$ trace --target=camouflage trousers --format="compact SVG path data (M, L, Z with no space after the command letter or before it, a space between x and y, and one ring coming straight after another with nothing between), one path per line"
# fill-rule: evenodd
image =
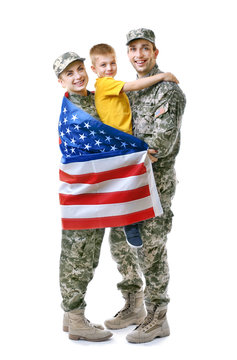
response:
M159 186L159 192L164 213L161 217L144 221L139 224L141 234L143 241L143 247L137 250L129 246L126 241L123 228L112 228L110 238L110 246L112 257L116 261L118 269L122 276L122 280L117 286L122 293L139 291L143 286L142 273L146 281L145 294L146 305L153 304L163 305L169 302L167 291L169 279L169 272L167 260L167 252L166 247L167 235L171 229L172 221L171 200L174 194L176 181L175 174L173 168L165 171L160 171L154 172L155 178ZM85 297L88 284L92 280L95 269L98 265L101 247L104 234L104 229L90 229L88 230L63 230L60 261L60 284L61 294L63 299L62 304L63 311L68 311L78 308L86 308Z
M175 193L176 181L176 176L173 166L169 169L160 169L154 165L154 176L159 189L159 193L164 213L161 217L147 220L139 224L140 231L143 242L143 247L139 249L131 248L126 242L124 234L122 229L111 229L110 242L110 247L113 259L116 261L118 269L123 278L122 282L117 285L119 290L123 292L133 292L142 288L142 280L139 274L139 269L142 273L145 280L145 301L147 306L153 304L161 306L166 305L169 301L167 291L169 280L169 270L167 258L167 248L166 250L167 235L170 231L172 226L172 220L173 214L170 208L172 199Z
M95 269L98 265L102 241L104 234L104 229L91 229L87 230L62 230L62 239L60 261L60 288L63 301L62 302L62 308L66 311L70 311L76 309L85 308L86 304L84 299L89 282L92 280Z

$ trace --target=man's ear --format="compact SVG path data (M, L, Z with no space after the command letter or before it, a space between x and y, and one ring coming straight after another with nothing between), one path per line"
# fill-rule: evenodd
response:
M156 59L159 53L159 50L157 48L154 53L155 55L155 57Z

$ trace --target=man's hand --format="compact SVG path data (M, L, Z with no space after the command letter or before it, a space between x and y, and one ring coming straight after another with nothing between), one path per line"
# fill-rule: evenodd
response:
M148 155L152 163L159 161L158 160L156 157L152 156L152 154L156 154L157 152L157 150L152 149L148 149Z

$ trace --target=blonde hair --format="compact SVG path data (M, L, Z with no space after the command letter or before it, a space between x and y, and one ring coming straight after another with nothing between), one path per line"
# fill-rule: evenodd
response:
M92 64L95 65L96 57L100 55L114 54L115 56L115 51L113 47L107 44L102 43L100 44L94 45L90 50L90 56Z

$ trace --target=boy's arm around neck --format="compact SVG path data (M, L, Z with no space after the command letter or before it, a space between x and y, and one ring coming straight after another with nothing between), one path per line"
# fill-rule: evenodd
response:
M177 79L173 74L168 72L169 73L161 73L148 77L140 78L136 80L128 82L125 83L121 91L122 92L134 91L141 90L145 88L149 87L159 82L164 81L170 81L174 82L179 83Z

